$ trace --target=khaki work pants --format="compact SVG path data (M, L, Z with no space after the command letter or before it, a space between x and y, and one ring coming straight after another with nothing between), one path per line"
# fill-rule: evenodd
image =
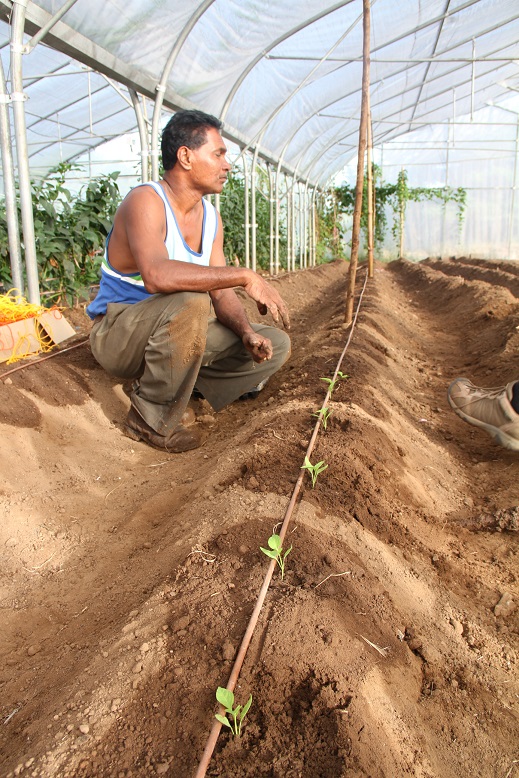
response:
M158 294L134 304L109 304L106 315L94 324L90 337L92 354L105 370L116 377L139 380L131 399L132 403L145 422L161 435L166 435L178 425L188 403L195 385L215 410L219 410L252 389L279 369L290 355L290 340L282 330L267 325L251 324L254 330L272 341L273 357L269 361L255 363L237 335L210 316L210 296L206 293L183 292L168 295Z

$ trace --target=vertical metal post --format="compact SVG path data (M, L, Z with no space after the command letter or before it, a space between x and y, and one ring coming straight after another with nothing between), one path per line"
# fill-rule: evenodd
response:
M316 260L316 247L317 227L316 223L317 219L317 187L315 187L313 191L312 198L312 222L311 220L312 228L312 249L311 266L315 267L317 263Z
M443 258L445 253L446 231L446 216L447 206L445 202L443 205L442 227L441 238L441 249L440 253ZM448 138L446 146L446 164L445 183L445 187L448 187L449 165L449 153L451 138L451 121L448 119ZM454 136L454 127L452 127L452 139ZM453 120L452 124L454 124Z
M259 142L255 148L253 156L251 175L251 245L252 249L251 256L251 266L253 271L256 271L257 267L257 232L256 209L256 170L259 148Z
M204 0L196 9L188 21L184 26L180 35L176 40L163 70L160 81L156 88L157 93L155 99L152 121L150 147L150 151L152 163L152 180L157 181L159 174L159 128L160 118L169 76L174 65L179 52L190 33L206 10L215 0Z
M274 262L275 272L276 276L279 272L280 262L280 243L279 239L280 225L280 177L281 159L280 159L276 170L275 181L275 257Z
M474 105L475 83L475 40L473 37L472 42L472 63L471 86L471 122L473 121L474 113Z
M304 187L303 206L303 210L302 214L303 218L303 265L305 269L308 267L308 240L309 218L309 210L308 187L308 181L306 181Z
M296 267L297 251L299 247L298 225L299 215L299 194L294 185L292 193L292 212L293 216L292 225L293 229L292 246L292 270L295 271ZM299 182L297 182L297 189L299 189Z
M514 161L513 182L511 196L510 216L509 223L508 255L507 259L511 259L511 251L513 232L514 220L515 194L517 186L518 157L519 153L519 114L517 120L517 124L515 144L515 156Z
M3 63L0 57L0 138L6 214L12 282L12 286L23 296L24 288L19 230L17 210L11 136L8 112L9 95L7 93Z
M249 192L250 188L249 183L249 174L246 155L243 156L244 174L244 195L245 199L244 208L244 218L245 222L244 226L245 230L245 267L250 269L250 227L249 204Z
M291 203L292 189L287 186L287 252L287 271L291 270L292 232L292 212Z
M269 271L270 275L274 275L274 237L275 233L274 214L274 206L275 202L273 172L270 164L267 164L269 187Z
M129 91L136 117L140 141L141 171L141 180L143 184L149 180L149 172L148 165L149 155L148 136L139 97L135 89L130 88Z
M14 0L11 27L11 99L13 107L17 161L24 247L27 276L28 298L31 303L39 305L41 301L40 296L37 259L36 251L28 154L24 102L27 96L23 93L22 56L24 50L23 41L25 14L28 0Z

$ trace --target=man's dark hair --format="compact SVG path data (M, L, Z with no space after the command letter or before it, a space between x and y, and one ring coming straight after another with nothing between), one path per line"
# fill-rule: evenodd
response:
M197 149L205 143L207 129L214 128L220 131L223 125L221 121L215 117L198 110L181 110L174 114L165 127L162 134L161 145L162 160L165 171L172 169L177 161L177 154L180 147L185 146L191 149Z

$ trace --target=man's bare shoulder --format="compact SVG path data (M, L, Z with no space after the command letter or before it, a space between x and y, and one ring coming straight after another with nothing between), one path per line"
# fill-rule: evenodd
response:
M159 208L164 207L160 196L152 186L146 185L138 185L129 192L122 201L121 206L126 205L131 206L138 204L150 203L151 205L155 205Z

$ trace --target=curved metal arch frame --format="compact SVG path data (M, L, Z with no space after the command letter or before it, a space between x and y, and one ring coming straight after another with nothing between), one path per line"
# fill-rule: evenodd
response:
M151 140L152 179L157 179L159 170L158 155L158 141L160 116L164 99L168 78L180 51L185 41L199 20L210 6L216 1L214 0L205 0L193 13L177 39L170 53L163 70L160 81L156 87L156 94L152 119Z
M323 106L320 106L320 108L305 119L303 123L298 126L290 138L288 143L286 144L282 153L282 158L283 160L289 143L291 143L296 134L309 122L323 111L329 108L342 100L355 94L356 90L354 90ZM446 73L445 72L438 76L428 82L429 84L436 80L443 78L448 75L462 69L463 66L459 67L454 67ZM442 53L463 44L469 42L473 38L467 38L444 50ZM397 97L406 94L407 90L403 90L387 99L391 100ZM347 135L336 137L334 143L338 143L352 133L348 133ZM393 76L406 71L406 68L402 68L391 75ZM469 77L463 81L458 82L458 86L470 82ZM442 90L431 96L433 98L438 97L445 92ZM377 86L383 83L384 79L382 79L377 82L375 87L371 93L373 93ZM310 176L310 172L313 168L313 162L312 167L305 169L306 174ZM478 0L470 0L470 3L465 4L463 7L465 7ZM415 102L407 106L411 109L415 106ZM323 151L321 150L316 157L322 156ZM333 142L326 147L325 151L333 145ZM323 186L322 179L319 179L319 185ZM376 104L379 106L383 104L384 100ZM384 139L385 135L378 139L380 140ZM377 124L376 120L373 124Z
M268 127L272 122L287 106L294 97L303 89L310 78L328 58L329 56L337 47L362 20L362 13L340 37L337 41L311 70L303 80L291 93L270 115L263 125L250 142L250 146L257 140L263 136Z
M319 14L317 14L309 19L288 31L271 43L270 45L254 58L244 70L231 89L226 98L219 117L224 121L231 103L236 93L249 74L261 60L265 58L271 50L302 30L319 20L341 8L351 4L354 0L342 0Z
M312 23L350 3L346 2L333 7L302 24L281 36L251 62L233 86L226 99L220 118L224 119L236 93L248 75L254 68L272 49ZM405 38L440 22L442 26L446 18L462 11L478 2L480 0L468 0L451 11L448 10L449 6L447 5L444 13L418 25L407 33ZM250 143L248 148L254 147L254 141L258 138L260 133L264 133L268 126L285 107L296 93L304 86L300 85L272 114ZM300 128L323 110L339 101L335 100L331 103L321 107L299 126L291 137L293 138ZM373 52L397 42L402 38L398 37L372 48ZM461 45L467 41L461 41L443 51L448 51ZM312 73L326 60L327 54L320 61L311 72ZM392 76L407 71L405 67L396 71ZM286 144L280 159L284 159L287 148ZM343 37L358 23L357 19ZM351 63L346 63L338 69L346 66ZM347 95L343 95L340 99L344 99ZM333 51L337 44L329 51ZM453 68L454 71L461 68Z

